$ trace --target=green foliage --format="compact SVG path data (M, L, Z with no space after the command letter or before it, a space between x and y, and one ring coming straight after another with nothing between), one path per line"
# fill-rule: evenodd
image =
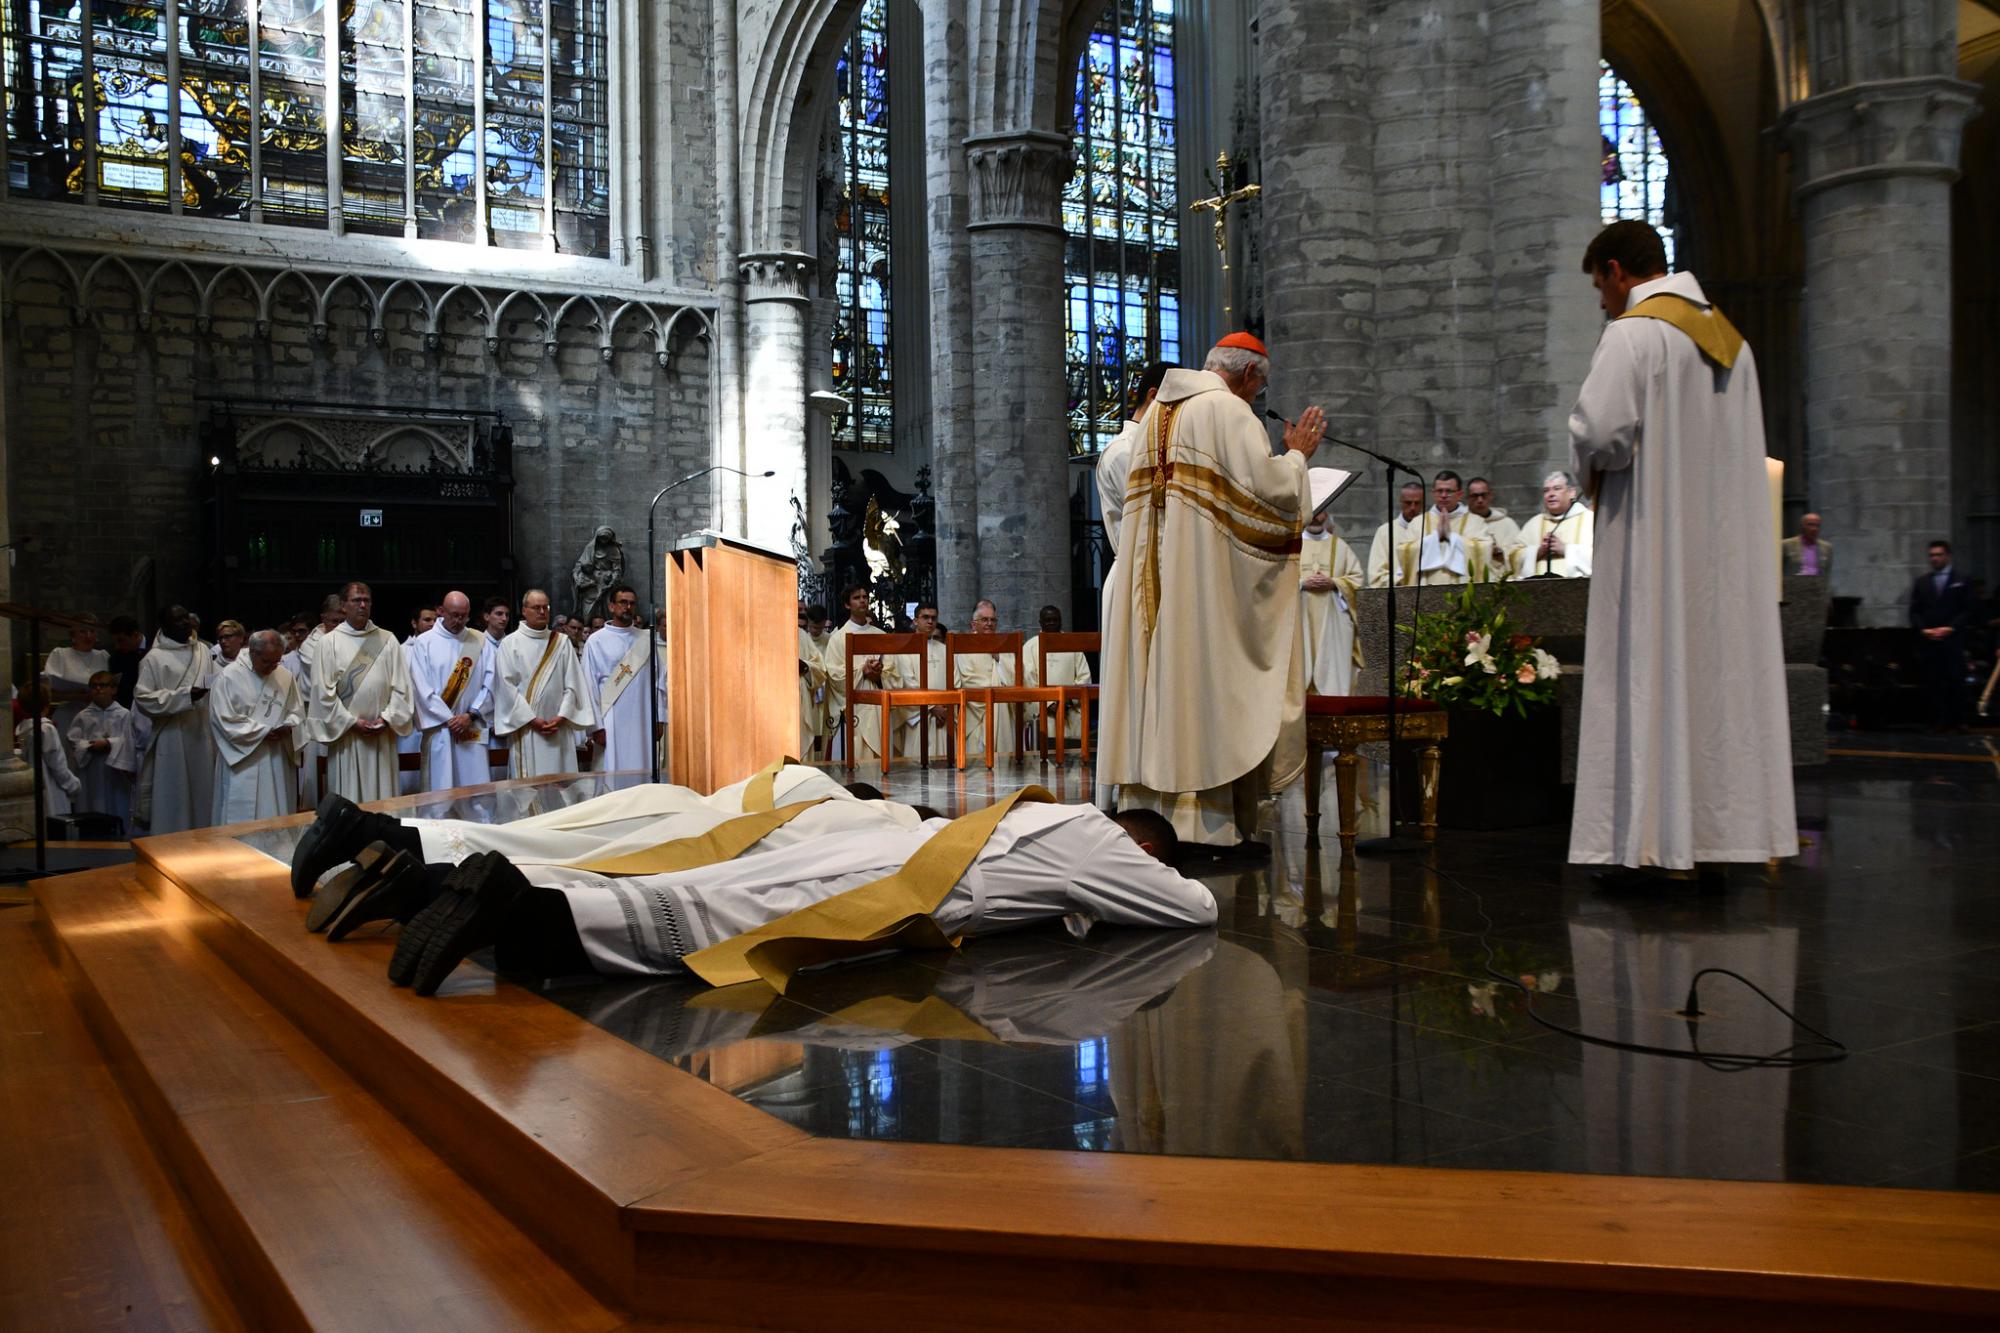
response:
M1443 609L1418 615L1414 626L1398 627L1414 634L1414 648L1398 682L1400 696L1430 700L1448 707L1525 715L1529 709L1555 702L1559 662L1541 647L1539 638L1513 630L1507 612L1516 595L1505 585L1465 585L1446 595Z

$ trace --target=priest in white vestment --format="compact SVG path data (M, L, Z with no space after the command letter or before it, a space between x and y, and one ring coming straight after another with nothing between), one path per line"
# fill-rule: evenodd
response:
M493 669L494 729L511 751L511 775L524 778L577 772L577 741L596 726L592 694L575 647L567 637L550 629L551 607L546 591L530 588L521 601L521 622L501 643Z
M90 681L93 675L109 668L109 653L97 646L99 632L94 620L85 625L74 626L69 629L70 644L66 647L57 647L48 653L41 674L53 706L51 718L60 733L66 735L71 724L90 698Z
M1384 588L1391 586L1392 563L1395 586L1413 586L1417 580L1419 550L1425 534L1424 488L1420 481L1410 480L1403 483L1398 492L1400 512L1395 520L1378 526L1371 542L1368 566L1368 586Z
M797 628L799 735L799 756L812 757L825 731L825 720L820 708L820 700L825 681L825 673L818 646L803 624Z
M354 582L343 591L345 619L318 642L311 659L312 691L307 703L306 738L324 745L327 763L326 791L356 802L382 801L398 795L397 738L408 733L415 723L405 651L392 632L371 622L372 592L365 583Z
M1513 564L1513 576L1522 578L1548 574L1566 578L1589 578L1592 572L1593 512L1580 501L1576 479L1567 470L1549 472L1543 481L1543 509L1521 529L1521 540Z
M968 938L1071 915L1122 926L1206 927L1217 919L1210 891L1166 864L1140 814L1120 822L1090 806L1012 800L1001 810L975 812L959 822L932 818L916 829L834 833L782 849L683 871L622 877L578 874L548 890L526 886L518 872L497 856L460 869L461 880L406 926L399 954L423 946L423 961L406 976L418 994L431 994L464 954L492 942L501 968L545 966L550 957L572 956L600 974L634 976L695 974L717 985L758 976L725 950L703 951L753 932L805 941L835 939L793 914L859 889L844 906L857 920L871 916L865 888L905 869L938 834L956 823L970 831L990 827L949 885L921 884L925 899L937 892L936 906L905 923L928 925L930 938Z
M856 584L844 591L842 604L847 618L830 633L822 655L829 711L835 726L845 726L846 695L849 686L846 642L852 636L884 633L874 619L867 586ZM855 764L880 762L881 710L871 704L855 707L851 734L841 737L842 757L851 757ZM862 653L857 647L853 664L863 691L881 689L885 681L885 663L881 656Z
M422 731L422 790L432 792L490 782L487 711L491 694L492 655L490 639L483 629L470 625L471 603L465 593L453 590L441 600L437 621L406 647L416 727Z
M1496 580L1508 577L1512 573L1514 559L1522 541L1518 523L1509 516L1508 510L1492 504L1493 494L1490 479L1475 476L1466 483L1465 507L1485 524L1489 577Z
M926 652L921 671L918 658L913 654L888 655L883 658L883 679L887 688L913 690L947 690L947 655L944 643L932 637L937 629L937 607L919 604L912 619L912 632L925 636ZM944 758L956 743L954 710L942 707L898 707L893 710L891 739L894 755L913 758L927 755L931 760Z
M217 826L293 814L297 803L299 750L293 734L304 724L305 709L291 673L282 666L283 640L274 631L260 630L250 635L231 663L216 675L207 715L218 755L212 821Z
M1051 604L1043 606L1038 615L1039 633L1023 645L1023 670L1027 686L1078 687L1091 685L1093 680L1086 654L1073 651L1053 651L1048 653L1046 679L1042 667L1042 635L1063 633L1062 615L1059 608ZM1065 705L1063 726L1066 743L1080 742L1082 735L1082 702L1080 698L1071 700ZM1045 725L1044 729L1053 735L1053 730Z
M1313 694L1335 696L1351 695L1355 669L1361 664L1354 605L1362 575L1360 562L1346 542L1334 532L1326 514L1314 515L1303 531L1300 558L1300 614L1302 618L1307 688Z
M107 670L95 674L89 683L91 699L77 715L66 733L72 770L82 783L76 806L79 810L111 815L129 830L133 776L138 766L131 752L132 738L127 710L116 702L117 676Z
M1285 453L1272 457L1267 432L1250 405L1268 378L1269 362L1260 342L1247 334L1231 334L1209 354L1205 370L1170 372L1147 418L1128 489L1104 661L1098 776L1119 789L1119 804L1157 810L1172 820L1183 841L1229 847L1254 839L1262 798L1303 772L1305 687L1297 557L1311 504L1307 462L1323 435L1323 414L1314 406L1284 431Z
M344 619L344 600L340 593L332 593L323 598L318 623L314 624L296 647L296 665L286 664L294 671L297 687L310 712L313 695L313 659L319 643ZM320 801L319 760L325 756L325 747L319 741L311 739L309 730L298 734L306 737L301 753L301 808L316 808Z
M654 639L638 620L638 595L630 586L621 584L611 590L606 603L611 618L585 641L581 662L596 718L599 753L598 771L651 771L654 761L655 714L662 732L668 719L663 687L667 653L660 651L652 690L645 686L653 667Z
M1017 684L1013 657L984 653L955 653L951 655L952 688L979 689L1011 687ZM983 759L986 754L985 735L987 704L974 702L966 705L966 751L968 758ZM994 707L993 732L995 755L1021 749L1018 735L1015 731L1015 709L1008 704ZM985 635L1000 633L997 607L990 600L981 599L975 606L970 625L970 633Z
M1757 373L1752 352L1687 272L1668 275L1660 238L1646 224L1627 220L1604 229L1586 252L1585 264L1610 319L1569 422L1577 473L1596 482L1597 508L1570 861L1578 863L1685 870L1702 863L1757 862L1797 855L1786 683L1778 615L1778 578Z
M424 790L424 774L422 760L425 744L425 736L420 716L408 733L398 738L397 747L400 761L401 756L417 756L417 767L400 769L398 781L399 789L403 795L412 795ZM410 621L410 633L401 641L406 662L410 660L412 653L420 639L430 632L437 622L437 607L429 605L417 608Z
M134 696L136 710L150 719L153 729L141 770L135 817L153 835L205 827L211 817L214 750L207 723L206 702L214 665L206 646L193 636L192 622L186 609L175 605L163 613L154 643L141 664Z
M1491 573L1489 565L1491 546L1484 521L1461 505L1462 479L1452 470L1439 471L1433 479L1433 507L1426 513L1424 531L1416 554L1420 582L1425 585L1457 584L1487 581Z

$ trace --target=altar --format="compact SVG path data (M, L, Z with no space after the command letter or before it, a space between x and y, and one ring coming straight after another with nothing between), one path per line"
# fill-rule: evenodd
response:
M1826 763L1827 672L1819 663L1826 624L1828 588L1824 579L1806 576L1783 576L1780 609L1793 767L1811 767ZM1590 580L1586 579L1521 580L1508 585L1516 599L1512 615L1520 630L1542 637L1543 646L1562 663L1559 698L1562 720L1562 781L1573 782L1580 718ZM1406 627L1421 613L1442 609L1444 598L1456 589L1438 587L1362 588L1356 600L1357 633L1366 664L1356 675L1355 694L1385 694L1384 663L1390 658L1385 601L1393 597L1395 622ZM1408 632L1398 632L1396 650L1399 660L1411 651Z

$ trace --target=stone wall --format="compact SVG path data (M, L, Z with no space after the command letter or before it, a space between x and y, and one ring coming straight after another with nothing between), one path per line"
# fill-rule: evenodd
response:
M431 316L414 297L389 301L377 322L350 284L331 293L321 334L307 284L292 279L269 286L262 312L251 283L227 278L209 303L206 331L199 325L200 298L177 271L164 275L147 302L120 273L98 278L80 312L75 283L49 260L34 256L11 265L3 343L8 517L12 539L32 538L13 571L16 594L51 607L108 613L142 609L132 583L136 563L152 559L156 597L194 599L200 562L204 399L228 397L500 411L514 428L514 540L520 581L568 589L570 566L596 524L612 525L625 541L630 574L641 573L646 503L654 488L709 461L711 397L707 344L675 332L670 366L662 368L652 319L634 313L618 323L607 354L593 315L572 311L549 350L530 303L512 305L491 345L488 317L462 295ZM662 503L659 526L668 535L708 522L707 493L696 485ZM233 608L200 607L211 626ZM217 271L198 265L191 270L206 282ZM143 283L155 270L134 264Z

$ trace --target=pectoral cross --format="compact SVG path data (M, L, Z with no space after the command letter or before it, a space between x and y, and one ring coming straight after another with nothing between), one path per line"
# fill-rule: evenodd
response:
M1227 214L1232 205L1246 203L1261 196L1261 184L1249 184L1234 190L1224 189L1230 177L1231 162L1228 153L1222 152L1217 159L1218 194L1213 197L1191 202L1191 211L1213 211L1215 241L1221 259L1223 314L1222 326L1225 330L1233 327L1233 278L1227 239Z

